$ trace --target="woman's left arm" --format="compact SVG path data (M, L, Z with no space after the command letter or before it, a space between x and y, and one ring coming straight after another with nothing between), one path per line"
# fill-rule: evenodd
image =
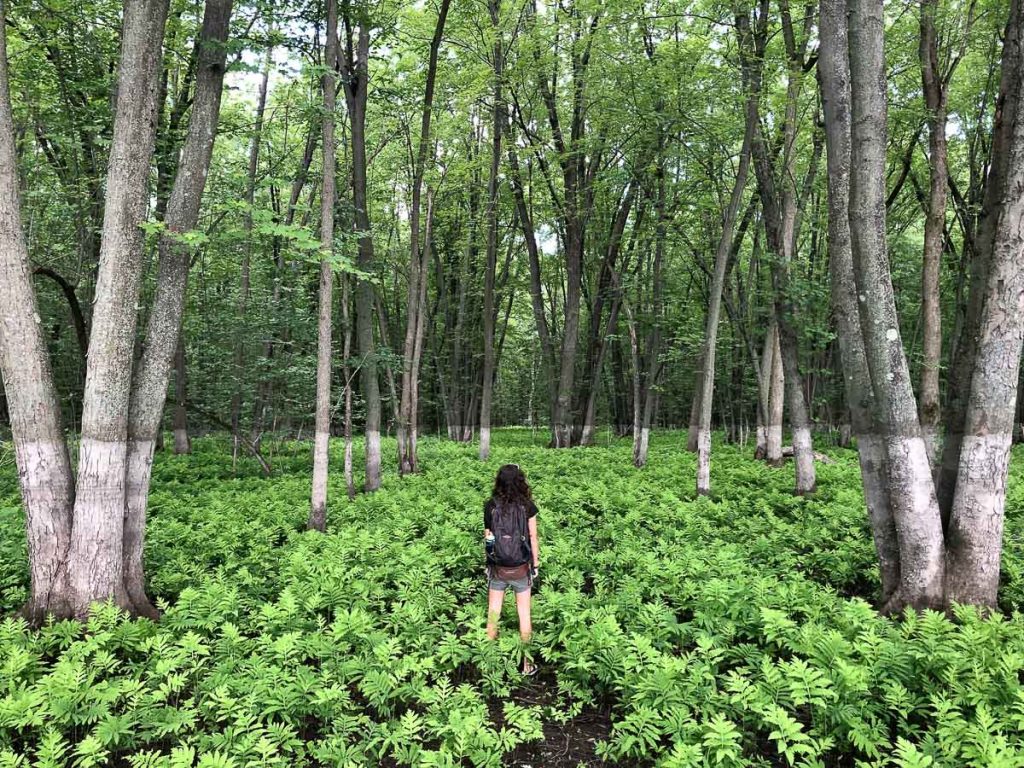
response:
M528 524L534 568L539 567L539 544L537 522L537 516L529 517Z

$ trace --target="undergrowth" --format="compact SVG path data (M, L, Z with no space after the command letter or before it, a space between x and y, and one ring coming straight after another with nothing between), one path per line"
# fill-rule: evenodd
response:
M192 457L159 456L155 464L146 552L150 594L160 601L161 622L128 621L108 607L98 607L87 625L61 621L34 632L11 614L24 601L27 578L24 527L13 466L0 466L0 709L0 766L126 766L154 768L311 765L501 766L506 754L588 711L608 711L613 726L596 751L608 763L683 766L1024 766L1024 617L1024 559L1021 548L1024 482L1010 481L1001 614L984 619L969 610L885 620L871 608L878 582L853 451L831 450L837 463L819 466L819 494L810 500L791 496L792 469L770 470L737 448L716 444L713 465L714 496L694 497L694 461L677 434L657 435L647 469L632 468L628 441L605 440L600 447L551 452L530 431L508 430L497 433L490 463L477 462L474 447L430 439L421 440L422 475L402 479L387 475L382 491L346 502L340 471L332 475L328 535L306 533L310 464L308 445L280 447L270 480L245 460L234 474L225 442L200 439ZM542 578L534 603L535 641L529 650L542 664L541 680L526 682L515 671L523 653L508 609L498 644L484 641L485 588L481 570L481 506L497 467L508 460L524 466L541 510ZM545 704L524 704L515 692L542 686ZM1024 454L1015 454L1012 476L1021 477ZM393 464L394 442L385 444L385 462ZM340 444L331 459L340 468Z

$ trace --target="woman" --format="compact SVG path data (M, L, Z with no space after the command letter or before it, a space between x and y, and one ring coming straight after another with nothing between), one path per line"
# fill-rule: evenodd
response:
M532 636L531 611L531 588L539 567L539 546L537 528L537 509L524 474L516 464L506 464L498 471L491 497L484 505L485 546L487 551L488 607L487 636L493 641L498 635L498 624L506 590L511 587L515 593L521 640L528 644ZM528 676L535 674L538 668L529 660L525 658L522 672Z

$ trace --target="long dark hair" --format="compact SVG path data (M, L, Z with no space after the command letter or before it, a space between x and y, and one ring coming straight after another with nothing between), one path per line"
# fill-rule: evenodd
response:
M524 474L517 464L506 464L501 467L497 473L492 494L492 500L496 502L500 501L510 505L518 504L527 510L532 503L532 493Z

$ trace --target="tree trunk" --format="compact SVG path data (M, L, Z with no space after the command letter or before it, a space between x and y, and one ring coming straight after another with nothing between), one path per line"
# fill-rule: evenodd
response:
M709 298L702 358L700 387L695 398L700 404L698 417L697 442L698 463L696 489L698 495L710 494L711 428L718 327L721 312L722 298L733 241L733 232L745 189L750 162L751 146L758 117L760 66L743 58L743 79L748 90L745 114L745 132L736 176L729 204L724 213L720 238L717 246Z
M922 363L918 400L919 418L930 462L935 463L940 448L938 434L941 421L939 377L942 340L941 329L940 270L944 244L947 185L946 107L947 89L939 64L936 25L937 0L921 0L919 53L925 105L928 111L930 188L925 221L921 295Z
M367 170L365 124L368 87L369 30L365 23L353 24L351 19L346 18L345 27L350 37L348 45L342 47L342 75L350 124L350 137L352 156L352 186L354 213L354 229L358 236L358 256L357 265L362 272L372 274L374 270L374 248L367 199ZM380 435L381 405L373 327L375 310L374 289L371 280L359 278L356 288L356 338L362 360L360 372L366 410L365 429L365 472L364 491L375 491L380 487L381 473ZM346 4L346 14L350 11Z
M514 142L510 140L508 151L510 184L517 211L517 218L522 229L526 245L529 264L531 305L541 349L542 369L548 389L549 413L552 429L554 425L552 408L557 396L557 385L555 375L555 357L554 346L544 307L543 289L540 265L540 256L532 217L525 196L519 164Z
M973 367L965 410L963 434L954 499L947 533L946 600L995 607L998 588L1007 479L1024 325L1024 207L1024 74L1020 71L1024 56L1024 15L1020 0L1012 0L1005 36L1001 90L1004 96L1000 118L993 131L1000 134L999 142L993 141L993 152L1003 152L1003 171L988 181L1000 184L991 194L998 204L992 213L986 283L971 285L971 293L981 293Z
M342 372L344 380L344 424L343 428L344 444L344 475L347 493L349 500L355 499L355 487L353 469L352 412L352 380L356 372L350 367L352 332L350 314L349 280L347 275L343 273L341 277L342 296L341 303L343 334L343 365Z
M158 247L160 261L156 294L147 324L145 344L132 384L128 429L127 509L124 534L125 585L136 610L154 617L156 612L146 596L142 556L154 442L161 423L171 369L179 346L191 254L188 246L176 238L195 228L210 163L219 116L226 57L225 42L228 36L232 0L207 0L200 37L194 100L188 130L164 218L167 233L161 237Z
M428 276L429 254L425 246L421 254L420 238L421 199L424 175L430 147L430 132L438 57L450 0L442 0L430 47L421 120L418 150L413 171L410 216L410 250L408 292L400 405L397 426L399 471L402 475L418 471L413 435L415 400L414 391L418 386L418 371L413 370L418 329L422 326L421 316L426 312L425 295Z
M886 608L895 609L905 605L919 608L943 606L944 548L942 527L925 444L917 417L917 409L899 330L886 244L885 207L886 129L885 62L883 48L884 26L881 0L848 0L849 20L848 48L851 88L851 164L849 216L854 267L866 357L873 388L878 420L885 443L891 506L898 535L901 567L899 589Z
M562 176L563 198L556 205L562 225L564 250L565 290L563 309L562 342L558 361L558 378L552 410L553 446L557 448L569 447L572 443L574 421L572 412L582 290L583 255L586 236L586 225L593 206L594 197L589 181L602 156L599 146L588 153L586 131L588 125L585 99L587 70L590 62L591 46L601 15L593 15L587 34L577 27L576 36L581 52L573 54L570 77L571 97L568 101L571 109L568 134L563 133L557 96L545 73L537 78ZM538 72L544 69L539 50L535 50Z
M187 414L187 373L184 338L184 329L179 330L175 359L175 405L173 421L174 441L174 453L178 455L191 454L191 443L188 431Z
M0 363L26 521L30 576L29 598L23 612L31 623L41 625L48 614L67 615L73 612L64 583L64 564L70 541L72 524L73 480L47 348L41 324L35 321L38 311L26 241L22 227L16 152L7 65L5 3L0 3Z
M640 468L646 465L649 443L649 433L644 434L643 429L641 380L641 364L636 323L629 302L624 300L623 307L627 317L627 324L630 347L633 401L632 415L633 461L635 467Z
M773 317L769 331L771 347L770 366L767 370L768 374L768 420L765 430L765 459L769 466L776 467L782 466L783 428L785 377L780 344L778 325Z
M789 271L797 247L800 198L795 188L794 169L799 97L806 63L805 56L808 38L796 40L787 2L781 8L787 60L787 86L783 127L782 188L775 178L775 168L758 121L755 125L753 147L767 243L772 255L772 294L784 385L793 441L795 473L795 493L802 495L814 492L816 484L810 424L799 366L798 340L794 326ZM763 20L759 21L756 35L750 39L748 16L741 14L741 42L745 56L758 60L763 54L767 31ZM809 183L813 182L817 157L816 152L808 171ZM770 463L776 458L769 453Z
M494 289L498 242L498 204L501 151L501 136L505 121L502 89L504 45L500 25L500 0L489 0L488 5L492 28L495 38L493 46L493 68L494 82L491 136L492 149L488 188L488 226L484 283L483 318L483 373L480 420L480 436L479 459L486 462L490 455L490 434L495 362L494 347Z
M85 618L92 603L109 599L126 610L149 612L148 601L137 606L125 585L125 543L136 549L142 532L127 529L125 517L128 489L129 401L132 389L132 362L143 262L143 236L141 225L146 216L149 168L155 141L156 93L168 0L141 0L125 3L116 108L110 155L99 269L89 351L71 542L68 554L69 584L74 615ZM138 476L143 456L151 455L152 441L148 450L133 457L132 476ZM132 497L142 496L141 489L132 488ZM166 396L166 380L160 404Z
M779 331L781 362L785 378L784 388L786 403L790 414L789 418L794 451L795 481L794 493L798 495L814 494L816 487L816 475L814 465L814 454L811 429L798 361L797 341L795 331L787 321L779 324ZM793 316L787 302L780 310L789 317ZM776 292L780 296L788 295L788 288L783 288Z
M412 471L418 471L417 449L418 435L419 396L420 372L426 325L427 305L427 267L432 246L434 213L434 194L432 189L427 187L427 211L424 235L423 252L424 256L421 269L420 293L418 304L421 309L418 315L414 338L412 365L411 392L407 439L410 453L413 458Z
M849 219L850 149L850 99L846 11L843 0L821 0L821 35L818 68L821 85L827 143L829 228L828 233L829 262L833 311L835 319L851 428L856 433L865 501L879 563L881 588L880 605L886 605L900 585L900 556L894 519L890 505L887 481L885 446L876 421L874 397L864 346L856 292Z
M656 388L660 362L662 310L662 269L667 228L667 219L665 213L666 193L664 167L659 167L658 197L656 202L657 216L654 256L651 273L652 289L651 303L652 309L652 321L642 358L646 365L641 387L635 389L635 395L639 395L640 400L634 407L636 413L639 407L639 422L635 414L634 466L641 467L646 464L657 395Z
M988 283L989 262L994 249L996 229L1006 183L1015 94L1013 90L1015 77L1011 74L1024 65L1024 55L1011 38L1018 4L1014 3L1008 20L1002 57L1002 76L1000 80L989 153L990 161L987 174L978 171L980 191L970 195L975 208L980 197L980 213L971 249L970 268L970 289L961 330L956 341L947 384L947 403L944 425L945 436L940 464L938 468L937 493L944 527L952 513L960 469L960 459L978 340L981 335L981 313Z
M770 403L771 379L774 368L774 357L775 345L774 324L771 324L766 334L760 361L758 381L758 391L759 403L756 426L756 445L754 457L758 460L767 460L768 450L768 432L770 417L772 411Z
M321 245L316 390L316 404L311 505L307 527L312 530L325 531L326 525L331 409L332 348L333 246L335 195L335 75L338 56L337 0L326 0L326 22L325 65L322 80L323 105L324 109L322 129L323 175L321 194Z
M250 295L253 216L252 210L254 205L256 178L258 168L270 70L272 63L272 47L268 46L260 82L254 127L249 150L245 198L245 212L243 220L243 248L242 252L234 347L235 386L231 402L231 422L233 437L233 455L237 457L239 438L242 395L242 386L245 379L245 349L246 335L244 327Z

